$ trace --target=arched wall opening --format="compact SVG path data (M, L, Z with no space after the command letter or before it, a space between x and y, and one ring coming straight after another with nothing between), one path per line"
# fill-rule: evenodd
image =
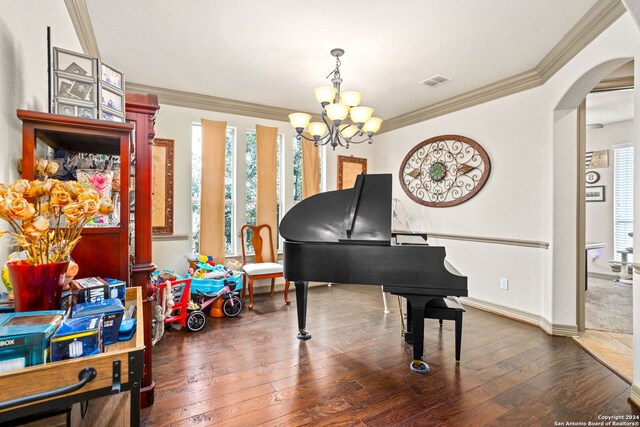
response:
M634 58L618 58L599 64L581 76L567 91L555 107L553 114L553 189L552 286L551 311L554 324L574 325L584 328L583 311L578 309L580 305L584 306L584 284L586 279L585 256L585 202L584 198L585 190L584 178L585 170L584 157L585 153L584 114L583 104L588 93L603 79L616 69Z

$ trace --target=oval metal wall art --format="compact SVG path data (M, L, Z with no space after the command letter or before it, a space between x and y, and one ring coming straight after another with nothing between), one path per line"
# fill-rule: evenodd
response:
M486 182L489 176L491 167L489 158L486 152L478 143L471 139L460 135L443 135L434 137L422 142L413 148L405 157L400 168L399 177L402 188L411 199L420 204L432 207L445 207L457 205L468 200L477 194Z

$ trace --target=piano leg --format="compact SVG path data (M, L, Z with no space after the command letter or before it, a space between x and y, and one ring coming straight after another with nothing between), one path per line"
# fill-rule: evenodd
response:
M413 344L413 360L410 364L410 369L415 372L422 373L426 373L430 370L428 364L422 360L424 351L424 315L426 304L432 297L427 296L407 295L407 314L412 319L407 321L407 327L411 326L411 333Z
M306 318L307 298L308 282L296 281L295 283L296 301L298 320L299 331L296 338L303 340L307 340L311 338L311 334L305 330L306 326Z

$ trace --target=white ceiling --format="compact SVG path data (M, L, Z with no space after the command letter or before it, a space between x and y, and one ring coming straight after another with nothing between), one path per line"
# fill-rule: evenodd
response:
M586 113L586 118L587 124L594 124L599 123L604 125L631 120L634 118L634 89L623 90L591 93L587 96L586 103L587 108Z
M374 115L387 119L418 109L531 69L558 43L572 26L595 4L597 0L353 0L349 1L251 0L193 0L177 2L173 0L112 0L108 1L86 0L102 60L125 72L128 81L154 86L310 112L319 110L311 89L329 82L323 78L333 70L334 60L328 52L336 46L346 50L342 63L343 90L358 90L364 93L363 104L377 109ZM417 85L435 74L451 77L453 81L435 89Z

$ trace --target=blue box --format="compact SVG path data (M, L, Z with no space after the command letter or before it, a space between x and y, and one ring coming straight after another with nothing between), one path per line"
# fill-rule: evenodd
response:
M210 294L215 293L221 290L224 286L224 279L200 279L191 277L191 294L196 294L198 290L204 293ZM242 289L243 283L242 276L241 272L234 275L227 278L226 280L230 282L236 283L236 287L234 291L238 291ZM190 276L187 275L188 279Z
M48 362L49 341L54 332L63 320L65 312L60 310L48 311L28 312L0 314L0 372L23 368Z
M118 298L111 298L93 303L83 303L73 306L72 311L72 318L76 318L86 316L94 316L98 314L104 314L103 325L103 340L105 345L112 344L118 341L118 334L124 311L124 307Z
M117 279L104 278L103 280L109 285L109 291L110 295L109 298L117 298L121 301L123 305L125 304L126 292L126 284L124 281Z
M51 361L56 361L99 354L103 348L102 332L103 328L103 314L79 317L64 320L51 339L50 352L51 350Z

